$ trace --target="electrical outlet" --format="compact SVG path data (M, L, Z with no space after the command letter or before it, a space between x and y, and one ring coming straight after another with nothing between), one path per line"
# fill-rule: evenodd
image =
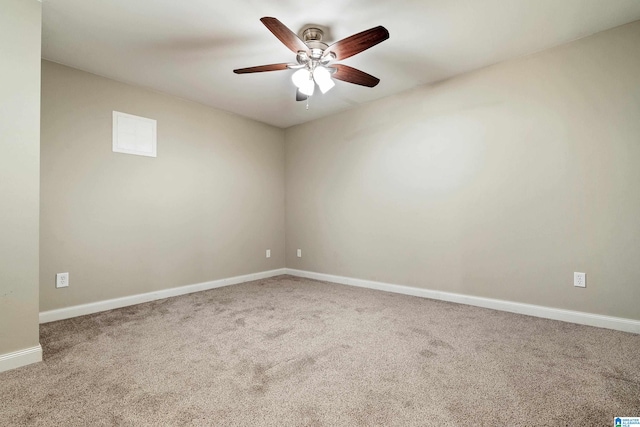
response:
M268 249L266 251L266 258L270 258L271 256L271 251L272 250Z
M56 274L56 288L61 288L70 286L69 285L69 274L70 273L66 272L64 273L60 273Z
M586 273L580 272L574 272L574 286L577 287L581 287L585 288L586 286Z
M301 257L300 258L302 257L302 253L301 249L297 249L297 257Z

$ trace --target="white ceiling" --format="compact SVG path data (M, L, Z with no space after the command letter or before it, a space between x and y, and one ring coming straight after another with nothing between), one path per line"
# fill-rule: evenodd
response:
M508 59L535 52L607 29L640 19L640 0L342 0L305 1L283 0L43 0L43 58L118 80L146 87L232 112L280 127L287 127L321 117L420 85L431 83ZM314 95L307 111L304 102L296 102L289 71L236 75L232 69L258 65L295 61L294 55L275 38L258 19L264 16L276 17L296 33L310 22L330 28L329 43L378 25L386 26L391 39L342 62L381 78L376 88L367 88L338 81L335 88L324 95Z

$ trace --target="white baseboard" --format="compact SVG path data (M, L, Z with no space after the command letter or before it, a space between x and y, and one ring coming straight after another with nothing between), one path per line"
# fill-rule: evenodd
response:
M272 277L285 274L353 286L464 304L503 311L568 322L640 334L640 321L635 320L528 304L466 295L347 277L287 268L272 270L157 291L42 312L40 314L40 324L94 313L176 296ZM11 367L9 360L25 358L27 364L42 360L42 351L38 345L39 356L33 356L33 348L18 352L0 356L0 373L3 369L4 363ZM27 356L21 355L26 351Z
M286 274L285 268L266 271L238 276L206 282L167 289L102 301L63 308L48 311L40 312L39 317L40 323L45 323L114 309L171 297L217 288Z
M635 320L554 308L495 299L472 296L400 285L332 275L287 268L285 273L295 276L384 291L470 305L486 308L567 322L628 332L640 334L640 321Z
M0 355L0 372L6 371L42 361L42 349L40 345L24 349L13 352Z

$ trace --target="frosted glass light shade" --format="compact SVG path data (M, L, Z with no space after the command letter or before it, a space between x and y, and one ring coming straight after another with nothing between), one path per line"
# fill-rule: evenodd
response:
M303 68L302 68L293 73L292 77L292 81L296 87L300 88L303 87L310 78L310 73L307 69Z
M300 92L308 96L312 96L314 92L315 85L313 80L311 79L310 78L304 86L299 88Z
M315 81L318 85L320 89L323 94L325 93L335 86L335 84L332 79L329 70L323 67L319 66L315 68L313 76Z
M306 69L301 69L292 74L292 80L294 84L300 91L302 93L310 97L313 94L315 85L310 71Z

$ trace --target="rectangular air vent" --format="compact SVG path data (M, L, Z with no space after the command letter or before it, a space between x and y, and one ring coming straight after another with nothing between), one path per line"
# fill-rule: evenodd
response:
M113 111L113 152L131 154L152 157L156 157L157 152L156 129L157 124L156 120L115 111Z

